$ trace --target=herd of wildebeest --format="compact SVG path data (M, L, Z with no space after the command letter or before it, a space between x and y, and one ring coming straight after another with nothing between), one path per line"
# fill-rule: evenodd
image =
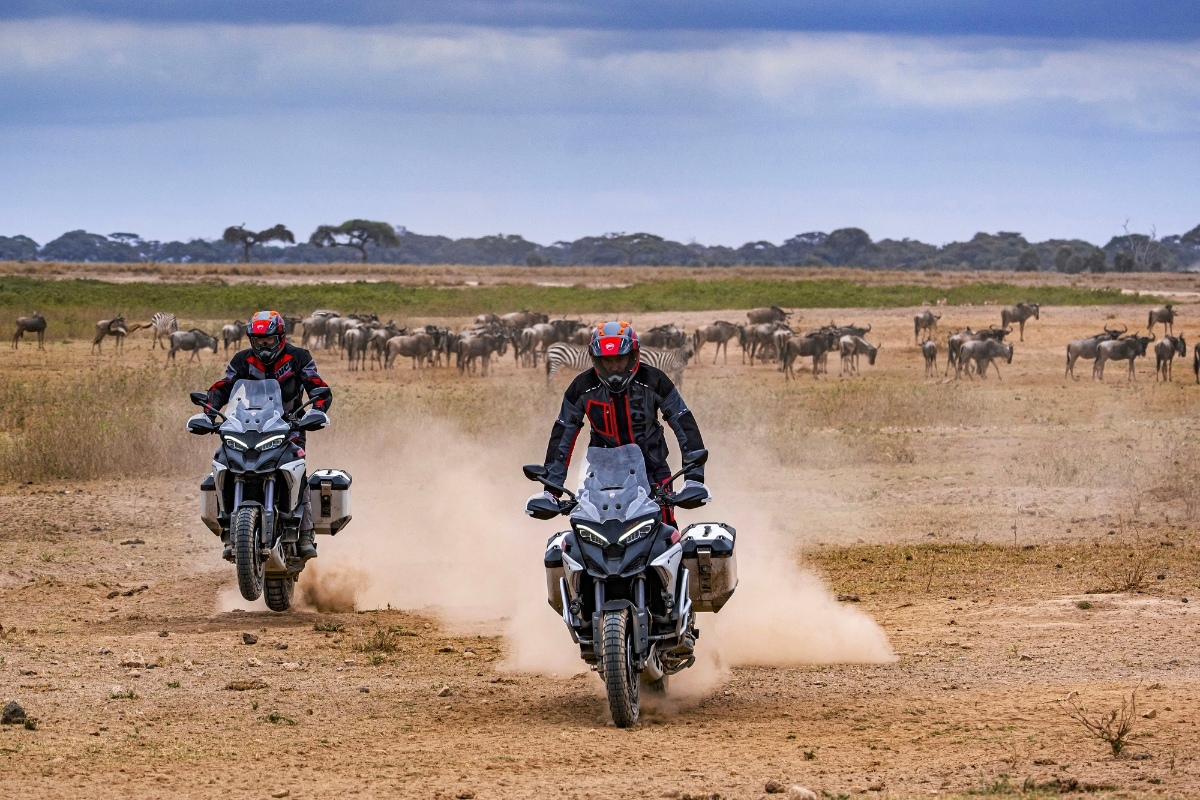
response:
M550 319L548 314L529 311L481 315L462 332L433 325L411 327L380 321L377 315L319 310L304 318L285 316L289 336L298 336L301 346L338 353L350 370L393 368L397 358L409 359L414 370L454 365L462 374L487 376L490 363L512 351L517 367L544 368L548 382L562 369L582 370L591 364L587 350L592 324L576 319ZM860 375L860 356L873 366L882 346L869 343L866 337L872 326L838 325L833 322L802 333L792 327L794 312L773 306L749 310L745 324L719 320L689 332L674 324L659 325L640 332L642 360L664 370L679 383L688 364L709 343L715 346L713 364L723 355L728 364L728 342L738 340L743 363L774 363L787 380L793 378L797 359L810 359L814 379L826 372L829 354L840 355L840 375ZM953 332L945 340L945 369L938 376L936 335L941 316L929 308L914 316L914 339L924 355L926 377L947 378L952 368L956 377L986 378L989 366L1000 376L999 359L1011 365L1015 346L1004 342L1016 324L1021 342L1027 320L1040 318L1039 304L1023 302L1001 310L1001 325ZM1148 336L1104 326L1101 333L1067 343L1065 377L1075 377L1074 366L1079 359L1093 360L1093 378L1102 380L1108 361L1127 361L1130 380L1135 378L1135 359L1146 356L1150 343L1155 341L1156 379L1171 380L1173 358L1187 356L1185 337L1172 335L1176 312L1169 304L1149 310ZM102 352L104 340L111 337L119 353L128 334L146 328L152 337L152 350L161 345L167 352L166 367L183 351L199 361L200 350L239 349L246 334L246 322L238 321L225 325L217 336L197 328L180 331L176 315L159 311L148 322L129 324L123 316L97 321L92 351ZM45 318L37 313L17 319L11 345L15 350L25 333L35 334L41 349L47 325ZM1200 345L1193 352L1193 370L1200 384ZM1156 340L1154 327L1163 324L1164 336Z

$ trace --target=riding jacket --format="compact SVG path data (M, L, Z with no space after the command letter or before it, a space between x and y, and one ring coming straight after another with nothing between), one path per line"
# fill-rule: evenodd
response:
M668 452L663 428L658 419L660 413L676 435L681 453L705 448L698 425L673 383L662 370L639 362L625 391L615 394L604 385L593 368L576 376L566 391L559 415L552 429L545 460L549 481L562 487L575 443L586 417L591 426L590 447L610 448L636 443L642 451L646 464L648 477L658 485L672 475L667 462ZM686 479L704 482L703 466L697 466L687 472Z
M284 350L272 365L265 365L248 349L237 352L228 365L224 376L211 386L206 402L213 408L221 409L228 401L236 380L257 380L274 379L279 383L284 409L289 412L295 409L302 400L301 396L303 391L311 393L314 389L328 386L319 375L313 358L307 350L286 344ZM330 395L314 404L314 408L327 413L333 399Z

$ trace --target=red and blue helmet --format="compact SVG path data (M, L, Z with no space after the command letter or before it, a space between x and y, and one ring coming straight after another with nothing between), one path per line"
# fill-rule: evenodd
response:
M597 374L611 391L620 392L627 387L638 365L640 348L638 337L630 323L621 321L612 321L598 325L592 332L589 348Z
M283 318L277 311L260 311L251 318L247 330L251 348L256 358L264 364L272 364L283 352L286 342L286 326Z

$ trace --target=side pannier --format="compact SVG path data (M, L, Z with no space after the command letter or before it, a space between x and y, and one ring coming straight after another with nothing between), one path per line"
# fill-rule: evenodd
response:
M736 530L725 523L706 522L690 525L683 532L681 541L683 558L682 564L689 572L689 592L694 610L702 612L718 612L733 594L738 582L735 548Z
M351 476L343 470L329 469L315 471L308 481L313 514L314 531L318 534L336 535L351 519Z

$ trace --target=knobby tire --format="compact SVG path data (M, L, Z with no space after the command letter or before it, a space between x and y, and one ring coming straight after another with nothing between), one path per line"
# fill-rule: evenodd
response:
M618 611L609 611L604 614L602 626L603 670L609 707L615 725L621 729L636 724L639 714L639 676L633 665L633 632L625 609Z
M252 601L257 600L262 594L264 580L258 533L261 522L261 511L256 505L239 508L234 517L232 528L232 534L235 547L236 564L239 589L244 599Z

